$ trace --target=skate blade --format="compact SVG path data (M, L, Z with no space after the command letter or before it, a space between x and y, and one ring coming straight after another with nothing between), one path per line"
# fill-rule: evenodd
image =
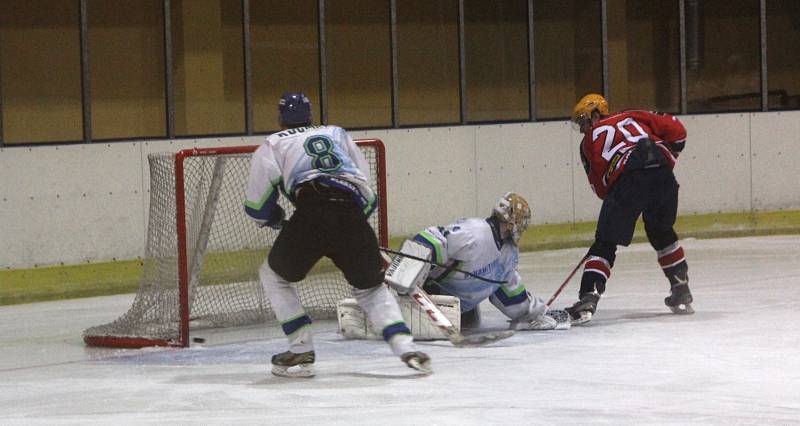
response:
M593 315L591 312L585 311L581 312L579 318L572 318L571 320L571 324L574 325L582 325L587 323L592 320Z
M425 374L432 374L433 372L431 367L430 362L420 362L420 359L413 358L407 361L407 366L411 368L419 371Z
M315 376L314 368L313 364L297 364L299 365L288 367L290 366L285 366L273 365L271 370L272 374L277 376L289 378L309 378Z
M692 314L695 312L691 305L692 304L680 304L678 305L669 307L671 311L675 314L684 315Z

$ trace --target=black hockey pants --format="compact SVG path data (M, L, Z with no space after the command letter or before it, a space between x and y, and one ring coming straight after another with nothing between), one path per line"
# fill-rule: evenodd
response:
M336 189L324 193L314 188L298 191L295 204L296 209L277 237L268 257L270 267L280 276L290 282L301 281L322 256L328 256L342 272L351 286L361 289L372 288L382 283L384 274L383 263L378 248L378 242L374 231L356 202L346 193L336 193Z

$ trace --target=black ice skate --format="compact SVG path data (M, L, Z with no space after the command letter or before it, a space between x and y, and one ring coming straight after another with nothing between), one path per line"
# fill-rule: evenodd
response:
M479 328L480 324L480 318L481 316L478 305L474 309L461 313L461 329L474 328Z
M271 362L273 366L272 373L277 376L293 378L301 377L305 378L314 376L314 369L315 355L314 351L310 351L301 353L295 353L287 351L272 356Z
M595 313L600 296L598 292L592 292L590 293L586 293L581 296L580 300L570 307L565 308L565 311L570 314L572 324L579 325L584 324L590 321Z
M664 301L666 305L670 308L673 313L678 314L693 314L694 311L691 305L693 298L691 292L687 283L679 283L671 287L670 296L666 297Z
M417 370L422 372L426 374L431 374L432 372L430 358L427 354L417 351L412 352L407 352L401 355L401 360L409 367Z

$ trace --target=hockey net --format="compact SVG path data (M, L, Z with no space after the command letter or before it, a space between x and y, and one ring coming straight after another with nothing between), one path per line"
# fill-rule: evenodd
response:
M258 271L279 231L259 227L244 213L243 202L252 153L258 146L182 150L177 153L149 154L150 178L150 204L145 255L139 289L129 310L113 322L85 329L83 336L86 345L125 348L153 346L189 346L189 330L238 326L275 321L274 313L259 282ZM332 319L336 317L336 304L351 295L350 288L343 276L327 258L323 258L303 281L294 285L307 312L313 319ZM370 181L379 199L379 206L369 219L382 246L388 243L384 149L382 141L371 139L356 141L370 164ZM282 195L280 203L290 217L294 207Z

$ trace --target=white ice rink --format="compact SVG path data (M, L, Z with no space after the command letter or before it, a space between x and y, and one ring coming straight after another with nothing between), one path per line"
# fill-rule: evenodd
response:
M589 325L564 331L522 332L507 340L482 348L455 348L445 341L420 344L433 357L434 375L421 377L393 357L383 341L343 341L332 322L316 322L317 377L292 380L269 375L269 356L286 348L285 340L275 327L262 331L263 338L221 344L226 337L207 333L208 343L185 349L114 350L85 348L80 337L84 328L113 320L130 307L131 295L0 307L0 425L29 424L77 424L454 425L702 424L791 425L800 423L800 235L684 241L697 314L675 316L662 304L668 288L651 248L643 243L620 249L615 268L595 318ZM524 254L520 268L528 289L547 299L579 260L585 248ZM483 305L484 327L505 327L504 318L490 305ZM574 302L577 293L579 274L554 304L559 308Z

